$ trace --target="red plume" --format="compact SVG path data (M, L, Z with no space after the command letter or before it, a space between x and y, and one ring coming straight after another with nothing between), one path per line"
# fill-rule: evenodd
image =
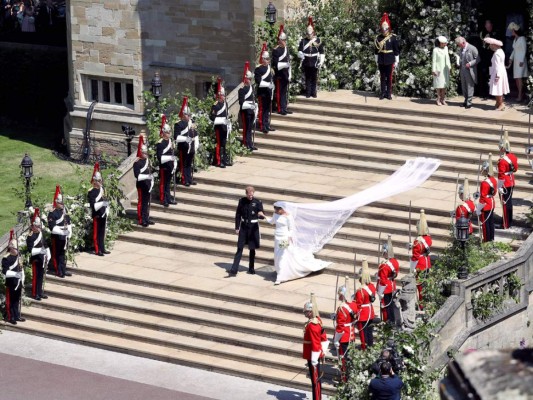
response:
M31 223L33 224L35 222L36 218L40 217L40 212L39 208L35 208L35 210L31 218Z
M312 30L315 31L315 28L312 16L309 16L308 19L308 26L310 26L314 29Z
M56 189L53 201L53 206L55 209L57 205L56 201L58 197L59 194L61 194L61 190L59 185L56 185ZM94 177L94 173L93 171L93 175ZM92 180L91 178L91 182L92 184ZM95 167L96 169L96 164Z
M249 61L246 61L245 64L243 74L243 78L242 82L244 83L246 78L246 74L250 69L250 65Z
M217 100L219 98L221 91L223 87L222 83L222 79L221 77L217 77L217 81L216 96Z
M262 64L264 60L263 59L263 52L268 51L267 47L267 43L265 42L264 41L261 52L260 53L259 64Z
M183 112L186 107L188 107L188 97L186 96L184 96L182 102L182 104L179 115L179 118L182 118L183 116Z
M140 158L141 158L142 154L142 147L144 144L144 137L145 136L141 135L139 136L139 140L137 152L137 157Z
M91 185L94 181L94 177L96 173L96 172L100 172L100 167L99 162L96 162L94 166L93 173L91 179Z
M160 137L164 136L163 135L163 130L165 123L166 125L167 119L167 118L165 114L162 114L162 117L160 129Z
M279 38L284 31L284 25L282 24L281 23L277 37L279 41Z
M10 231L10 235L9 242L7 243L11 243L12 239L13 241L15 237L14 233L14 229L11 229Z
M387 13L383 13L380 23L380 29L385 21L388 25L390 31L391 28L391 23L389 17Z

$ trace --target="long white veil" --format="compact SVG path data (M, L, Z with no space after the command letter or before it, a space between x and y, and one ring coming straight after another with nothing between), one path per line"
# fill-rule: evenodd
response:
M415 159L407 160L404 165L389 177L375 185L353 195L335 201L323 203L311 203L303 204L280 201L274 204L283 208L293 216L294 224L292 240L294 245L305 252L316 253L322 249L325 244L329 242L352 214L359 208L368 204L390 197L417 187L423 183L436 171L441 161L437 159L420 157Z

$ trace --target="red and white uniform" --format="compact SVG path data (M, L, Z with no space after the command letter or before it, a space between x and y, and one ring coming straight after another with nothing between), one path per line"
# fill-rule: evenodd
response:
M494 210L495 206L494 196L496 193L498 184L496 178L491 176L487 176L485 180L481 182L480 187L480 194L479 203L483 205L482 211L490 211Z
M515 187L515 180L514 173L518 171L518 163L517 158L513 153L508 152L500 157L497 167L498 167L498 188L502 186L506 188Z
M469 220L469 234L473 234L473 226L471 220L471 218L476 208L473 200L467 200L460 205L456 208L455 215L456 221L457 221L463 216Z
M385 287L383 294L391 294L396 288L396 284L394 280L399 273L399 265L398 261L394 258L389 258L389 259L381 263L378 269L378 286Z
M313 400L321 400L321 395L320 366L318 359L324 356L323 347L323 342L327 343L327 337L320 317L309 319L304 328L303 349L303 358L308 361L309 372L312 385Z
M362 287L357 290L355 296L355 302L357 305L359 310L359 314L357 322L357 329L358 329L361 342L361 349L365 350L368 344L369 346L373 345L373 326L369 323L376 317L372 303L371 298L376 299L376 288L373 283L370 283Z
M353 323L355 320L359 310L357 304L354 302L344 302L337 308L336 319L336 328L335 333L334 342L346 343L354 340L355 338L353 326Z
M414 241L412 245L411 268L417 269L422 268L418 266L421 258L426 258L423 263L428 266L425 268L428 269L431 267L431 262L429 257L430 251L432 244L432 240L430 235L423 235L417 237Z

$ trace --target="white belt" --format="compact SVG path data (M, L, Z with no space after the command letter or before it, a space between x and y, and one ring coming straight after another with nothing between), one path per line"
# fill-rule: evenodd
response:
M310 54L304 53L304 56L307 57L318 57L319 53Z
M342 325L345 327L349 327L353 325L350 323Z
M214 125L226 125L227 123L227 118L223 117L216 117L214 121Z
M487 195L486 198L491 198L494 196L492 195Z
M371 304L364 304L359 307L371 307Z
M504 175L511 176L509 175L513 175L513 172L505 172Z
M249 223L256 223L259 221L256 219L254 220L249 220L248 224ZM241 217L241 222L245 222L245 224L247 220L246 220L242 218Z

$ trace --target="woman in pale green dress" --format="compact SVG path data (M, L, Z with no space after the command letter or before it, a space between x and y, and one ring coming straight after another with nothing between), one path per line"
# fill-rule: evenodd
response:
M450 76L450 71L451 65L448 50L446 37L440 35L437 39L440 46L433 48L432 59L432 64L433 86L436 90L437 94L437 98L436 102L438 106L445 105L447 104L445 100L446 94L446 89L449 84Z

